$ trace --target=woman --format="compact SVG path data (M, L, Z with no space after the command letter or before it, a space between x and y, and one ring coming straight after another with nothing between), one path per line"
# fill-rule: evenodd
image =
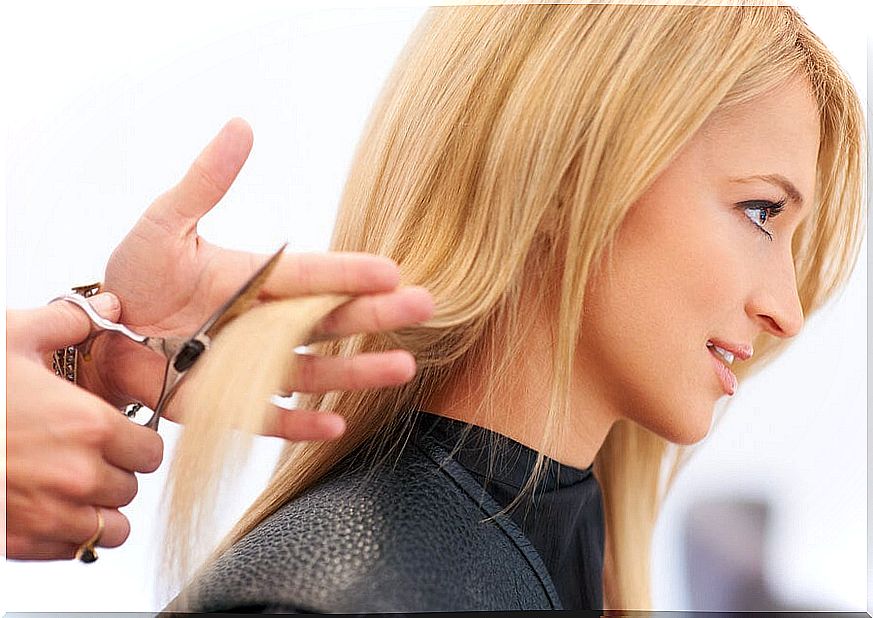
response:
M707 435L715 403L779 352L846 279L856 258L862 231L862 116L856 94L829 52L789 7L573 6L441 7L430 12L409 43L370 121L347 184L332 249L374 252L396 260L406 281L427 287L437 300L434 320L393 337L363 335L324 348L342 354L383 350L398 343L416 355L420 371L409 385L389 391L333 394L304 400L307 406L335 410L347 420L347 434L332 443L289 447L268 486L175 607L202 609L301 609L343 612L561 608L649 608L649 543L663 493L658 484L663 469L672 480L684 457L665 462L668 444L690 445ZM563 517L561 499L585 494L575 522ZM469 431L478 439L453 454L451 444ZM574 565L581 581L566 577L566 565Z

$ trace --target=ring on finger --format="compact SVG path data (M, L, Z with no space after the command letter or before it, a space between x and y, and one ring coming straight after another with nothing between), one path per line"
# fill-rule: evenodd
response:
M104 531L105 524L103 516L99 507L95 506L95 510L97 517L97 530L90 538L79 546L75 555L76 559L84 563L90 563L94 562L99 558L94 547L99 541Z

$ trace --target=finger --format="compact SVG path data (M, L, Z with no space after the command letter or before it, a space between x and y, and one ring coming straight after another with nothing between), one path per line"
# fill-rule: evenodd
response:
M38 407L47 410L65 410L67 419L80 419L77 423L80 440L98 447L105 460L123 471L152 472L160 465L163 455L163 443L159 434L150 428L136 424L125 417L121 412L91 393L41 369L34 373L30 383L34 386L16 395L24 397L14 403L22 409Z
M103 453L106 460L123 471L152 472L158 468L163 458L163 441L159 434L151 428L133 422L116 412L118 418L117 429L112 431L103 448Z
M129 504L137 494L138 482L134 474L120 469L106 462L100 454L86 447L85 453L81 447L76 451L67 449L55 454L43 456L40 469L34 470L30 473L34 488L38 487L56 498L79 503L84 503L114 508Z
M196 222L222 198L235 179L250 153L253 141L251 127L242 118L234 118L227 123L204 149L192 164L183 179L172 189L158 198L147 210L145 216L166 229L177 229L181 232L188 232L196 226Z
M130 533L130 523L126 516L116 509L99 507L103 516L105 524L104 532L97 544L98 546L110 548L122 545L127 539Z
M347 336L360 333L388 332L423 322L431 318L434 310L433 298L425 288L414 286L408 286L389 293L364 296L355 299L339 307L325 317L313 330L312 341L316 341Z
M358 390L400 385L409 381L415 375L416 367L414 356L403 349L379 353L363 353L350 357L337 357L302 354L297 355L297 370L294 384L288 385L287 392L322 393L337 390Z
M361 294L393 291L400 283L400 274L396 263L387 257L364 253L344 252L324 253L284 253L259 294L260 300L271 300L297 296L320 294ZM272 256L265 254L256 254L238 251L223 250L215 265L215 270L223 275L215 287L216 294L223 298L231 294Z
M264 435L278 437L293 441L331 440L341 436L345 431L346 424L342 416L332 413L304 410L288 410L276 407L268 419Z
M25 312L26 320L25 333L32 337L39 350L51 350L82 342L91 332L91 322L84 310L66 301L58 300L47 305ZM88 299L89 304L103 317L115 321L120 316L120 304L118 299L113 293L101 293Z
M91 495L91 502L96 506L116 508L129 504L137 494L138 484L135 474L120 469L110 464L104 462L99 468L97 476L99 480Z
M44 541L13 534L7 534L6 541L6 554L9 559L18 560L68 560L74 558L78 546L68 543L53 541Z
M331 253L285 253L267 281L261 295L265 299L321 294L357 294L393 291L400 283L400 272L395 262L387 257L363 253L335 252ZM269 257L264 256L259 265Z
M116 509L87 505L59 502L57 506L58 512L53 514L52 521L62 522L42 536L44 541L53 542L70 543L77 547L92 538L98 529L97 508L103 518L104 528L97 545L104 547L115 547L121 545L127 538L130 532L130 525L128 519Z

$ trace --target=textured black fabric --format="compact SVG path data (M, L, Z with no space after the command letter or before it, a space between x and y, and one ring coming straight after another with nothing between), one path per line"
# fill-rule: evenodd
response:
M591 467L580 469L562 465L546 457L546 471L532 498L528 495L509 514L537 549L548 569L565 609L602 610L602 578L605 528L601 491ZM451 452L463 437L463 446L453 455L503 508L516 497L532 471L537 455L535 451L507 437L477 426L472 426L464 438L467 423L423 411L417 420L416 429L421 435L431 436ZM488 460L491 452L495 454L495 463L489 475Z
M510 517L497 515L501 507L482 487L434 438L416 433L395 465L383 464L373 470L350 457L336 465L319 484L279 509L228 550L187 588L187 601L174 600L165 611L247 611L288 609L306 613L358 613L562 609L559 597L540 555Z

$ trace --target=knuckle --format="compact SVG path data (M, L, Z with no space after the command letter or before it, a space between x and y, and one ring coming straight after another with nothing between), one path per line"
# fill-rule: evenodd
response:
M351 389L356 390L364 388L367 383L367 372L363 364L352 359L346 360L346 371L349 377L350 387Z
M376 332L382 332L385 328L385 324L384 317L382 314L381 308L378 303L375 302L370 304L370 313L373 327Z
M80 427L81 435L76 438L89 445L94 446L98 446L103 444L111 437L113 429L111 419L108 415L105 410L100 407L93 407L89 406L84 408L80 411L80 417L81 423Z
M314 365L316 361L312 356L300 355L297 365L297 374L291 385L292 390L306 391L313 388L317 371Z
M86 499L91 497L97 489L99 485L99 471L96 463L90 461L74 462L67 468L66 481L65 485L68 494L74 498L81 499Z
M311 292L314 288L314 270L309 262L305 260L300 260L298 263L297 274L299 281L300 287L307 293Z
M210 194L220 196L224 193L225 189L215 179L208 171L198 159L193 162L190 168L190 171L194 180L199 186Z
M340 277L343 285L343 289L348 290L354 289L357 277L356 276L353 268L348 260L341 260L339 265L340 269Z
M83 325L88 328L89 324L88 319L82 311L68 302L59 302L52 303L58 312L58 318L68 324L73 325Z

